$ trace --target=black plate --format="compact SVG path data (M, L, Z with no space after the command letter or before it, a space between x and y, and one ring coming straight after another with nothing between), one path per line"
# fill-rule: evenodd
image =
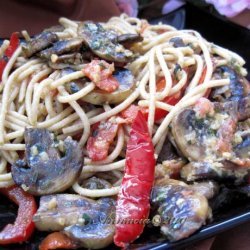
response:
M245 28L229 22L220 17L212 15L208 12L188 4L185 6L167 15L152 20L152 24L161 21L172 25L179 29L193 29L197 30L208 40L232 50L241 55L246 60L248 71L250 68L250 52L249 48L250 40L250 32ZM204 227L189 238L177 242L171 243L167 242L162 236L157 228L151 229L147 229L139 240L132 244L129 249L134 250L141 250L152 249L156 250L161 249L180 249L200 240L208 238L246 222L250 220L250 200L244 200L231 200L230 204L227 204L218 208L214 214L212 222ZM9 222L14 222L16 211L15 207L8 202L4 197L0 196L0 229ZM0 250L7 250L11 249L18 250L37 250L39 243L45 235L37 231L33 238L27 243L19 245L4 247L0 247ZM115 247L110 247L107 249L115 249Z

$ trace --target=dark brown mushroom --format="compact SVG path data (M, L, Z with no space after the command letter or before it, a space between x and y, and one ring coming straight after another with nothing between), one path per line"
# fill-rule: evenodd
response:
M63 232L68 236L74 240L80 243L82 247L89 249L98 249L106 247L113 242L113 238L115 231L115 201L110 198L102 198L96 202L96 205L91 207L91 209L83 211L82 216L86 224L77 224L64 228Z
M97 88L85 96L80 99L83 101L96 105L101 105L106 103L113 104L121 103L123 101L132 93L135 87L135 81L131 71L127 69L123 68L119 68L117 67L113 73L113 77L117 80L119 84L119 88L115 91L111 93L98 89ZM82 78L80 79L73 81L75 82L70 82L66 84L66 88L69 93L73 94L79 91L87 85L88 79L86 78ZM62 70L62 75L70 74L70 73L74 72L74 70L70 68L69 68Z
M47 48L53 45L53 43L58 41L58 36L54 33L47 31L45 32L40 33L42 34L37 35L29 41L28 41L22 45L22 49L24 54L26 57L30 57L38 52L42 51L42 50Z
M81 185L84 189L85 188L92 190L95 189L93 190L100 189L111 188L112 186L109 182L103 179L98 178L94 176L88 179L83 181Z
M219 185L214 181L209 181L196 182L193 184L188 186L197 193L201 195L204 195L207 199L211 199L217 195L219 191Z
M231 152L234 135L236 130L239 111L238 110L238 102L231 101L233 102L219 103L213 103L213 112L205 115L201 117L199 114L199 110L195 107L184 109L172 120L171 131L178 149L182 152L183 155L191 161L200 161L209 160L216 161L217 157L222 157L224 152Z
M34 195L40 195L51 194L64 191L70 187L76 180L80 172L83 165L83 160L82 151L77 142L68 137L65 141L55 142L53 136L47 129L33 129L30 128L25 130L25 141L26 147L25 156L25 160L20 160L13 164L11 170L13 178L16 184L21 186L26 191Z
M212 78L216 79L229 78L230 80L230 84L225 86L214 88L215 89L211 92L210 99L216 101L220 102L231 101L238 101L243 98L250 94L250 85L248 81L238 73L237 74L236 70L228 66L219 66L215 71Z
M239 183L245 182L245 180L249 173L249 168L243 167L241 167L234 163L230 161L224 160L225 161L217 162L191 162L183 167L181 170L181 176L184 180L189 181L195 181L204 180L208 179L221 181L222 180L226 181L227 180L232 182Z
M104 27L99 23L94 23L89 21L79 24L78 29L78 33L79 37L83 38L86 46L90 48L92 52L101 58L109 61L118 62L122 62L122 63L131 61L133 58L133 53L122 46L117 40L117 34L113 31L104 29Z
M161 232L171 241L175 241L186 238L192 234L200 228L204 224L209 216L209 209L207 199L203 195L199 194L183 182L178 181L169 179L165 179L167 180L156 183L153 189L151 197L151 202L154 213L153 222L160 221Z
M79 52L83 44L83 39L78 38L75 38L67 40L62 40L55 43L54 43L52 47L44 50L40 52L37 54L39 57L51 60L52 59L51 56L54 55L58 56L69 53ZM56 63L56 59L55 57L55 61Z

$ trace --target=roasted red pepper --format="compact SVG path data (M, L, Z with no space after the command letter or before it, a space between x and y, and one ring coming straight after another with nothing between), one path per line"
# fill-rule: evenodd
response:
M14 34L13 32L10 38L10 43L8 47L5 52L5 54L8 58L12 58L11 57L14 53L17 48L18 48L19 44L18 32L14 32Z
M18 32L13 32L10 39L10 43L4 54L3 58L1 58L0 63L0 81L2 80L2 76L4 69L7 64L8 61L14 53L17 48L19 45L19 43Z
M60 232L56 232L49 234L42 242L39 247L39 250L44 250L61 249L75 249L79 247L76 242L75 242L67 236L64 234Z
M116 209L116 229L114 239L115 244L120 247L124 247L138 238L143 231L145 225L145 221L148 217L150 209L150 202L149 204L150 194L154 180L155 165L154 148L148 130L147 124L143 114L139 111L131 127L130 138L127 145L125 174L123 178L121 188L118 197Z
M14 186L8 188L1 188L0 191L2 194L6 196L12 201L19 206L18 210L18 214L14 224L10 224L6 225L4 229L0 233L0 245L19 243L23 242L29 239L34 230L35 226L32 220L33 216L36 212L37 208L35 200L33 196L23 191L20 187Z

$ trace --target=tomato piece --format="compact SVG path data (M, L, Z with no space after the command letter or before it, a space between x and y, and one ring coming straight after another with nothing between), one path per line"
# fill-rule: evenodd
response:
M165 97L162 101L163 102L173 106L177 104L182 97L183 94L186 87L183 87L182 91L180 91L175 94L174 95ZM162 109L156 108L155 113L155 121L158 121L165 117L168 113L168 111ZM165 87L165 78L160 78L157 83L156 85L156 89L158 92L163 90Z
M56 232L49 234L42 242L39 247L39 250L45 250L62 249L75 249L79 247L76 242L75 242L67 236L64 234L60 232Z
M232 143L236 128L237 124L237 120L232 117L230 117L230 118L224 121L218 131L219 137L218 143L217 146L219 151L223 153L224 152L231 152L232 150Z
M6 225L4 229L0 233L0 245L19 243L23 242L29 239L35 228L33 220L33 215L37 212L37 208L35 200L33 196L25 192L21 188L16 186L13 186L8 188L0 188L0 192L6 196L12 201L19 206L18 210L18 214L14 224L10 224Z
M114 92L119 86L119 84L116 79L112 76L109 76L109 77L102 80L98 82L96 82L96 86L102 90L103 90L110 93Z
M84 75L90 79L98 88L110 93L118 89L119 85L118 81L112 76L112 74L114 70L114 65L108 63L103 60L92 60L91 62L84 67L82 71L83 71Z
M130 124L134 121L136 117L138 112L141 111L145 118L146 120L148 116L148 109L143 107L138 106L133 104L131 104L127 109L123 110L120 114L120 116L126 120L126 123Z
M211 114L211 116L214 112L214 104L207 99L203 97L201 98L199 98L195 104L194 108L198 117L203 118L205 118L207 114Z
M110 145L114 140L116 136L118 131L119 125L110 121L104 121L99 124L92 127L92 136L90 136L87 142L87 151L89 156L91 160L96 161L104 160L107 157Z

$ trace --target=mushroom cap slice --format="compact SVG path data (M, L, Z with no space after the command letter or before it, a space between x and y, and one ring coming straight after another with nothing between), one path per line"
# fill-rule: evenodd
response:
M190 160L196 160L194 161L203 160L206 156L206 146L204 140L203 133L205 136L207 129L208 131L208 126L200 121L196 118L196 114L194 110L189 108L183 110L173 119L171 127L172 127L171 131L177 145L177 146L184 156Z
M80 243L82 247L89 249L100 249L108 246L113 242L113 238L115 231L115 223L114 225L115 217L115 200L108 198L103 198L97 201L98 209L92 209L90 214L86 213L85 217L86 221L86 225L81 225L77 224L64 228L64 233L69 237L75 240Z
M34 195L41 195L57 193L64 191L70 187L76 180L80 173L83 163L82 151L77 142L68 137L61 146L65 148L64 152L60 152L57 144L54 140L53 135L47 129L36 129L30 128L25 130L26 158L25 160L19 160L14 164L13 164L11 169L14 182L24 188L28 192Z
M49 31L45 31L37 35L29 41L23 44L22 47L23 52L26 57L30 57L34 54L53 45L53 43L59 40L58 36L54 33Z
M135 81L131 71L127 69L123 68L116 68L115 72L113 73L113 77L118 81L119 85L118 89L115 91L111 93L109 93L100 89L96 89L82 98L82 100L95 105L101 105L107 103L112 104L116 104L120 103L126 99L132 93L135 88Z
M80 23L78 27L78 31L79 37L83 38L85 43L91 50L95 54L101 58L109 61L118 62L130 62L133 58L133 53L125 48L117 42L117 34L113 31L105 29L100 23L95 23L89 21Z
M186 238L200 228L205 222L209 215L209 209L207 200L204 196L199 194L183 182L179 182L175 180L168 179L164 184L160 182L160 185L156 185L153 189L151 197L151 203L154 210L157 216L160 216L161 224L161 231L170 241L174 241ZM153 219L154 222L154 216Z

